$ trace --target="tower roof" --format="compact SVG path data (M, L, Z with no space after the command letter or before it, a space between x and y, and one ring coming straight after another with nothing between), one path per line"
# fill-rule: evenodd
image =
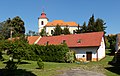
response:
M44 11L40 14L42 15L38 18L44 18L48 19L46 16L45 12Z

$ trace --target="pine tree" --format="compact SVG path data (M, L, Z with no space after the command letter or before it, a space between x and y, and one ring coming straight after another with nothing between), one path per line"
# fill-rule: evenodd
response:
M86 22L84 22L83 26L82 26L80 31L82 32L80 33L84 33L88 31L87 30Z
M88 31L89 32L93 32L94 30L94 22L95 24L94 13L91 18L90 16L90 18L88 24L87 32Z
M105 31L106 27L104 26L106 23L105 24L103 20L99 18L95 20L94 17L94 15L91 16L93 17L90 17L87 27L85 21L82 27L81 25L81 33L90 32L95 32L104 31L105 34L106 32ZM87 30L86 31L86 29L87 29Z

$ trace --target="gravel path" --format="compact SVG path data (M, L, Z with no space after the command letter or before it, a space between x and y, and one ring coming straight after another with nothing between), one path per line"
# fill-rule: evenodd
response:
M103 74L90 71L83 70L79 69L71 69L73 70L70 70L63 72L64 73L57 76L106 76Z

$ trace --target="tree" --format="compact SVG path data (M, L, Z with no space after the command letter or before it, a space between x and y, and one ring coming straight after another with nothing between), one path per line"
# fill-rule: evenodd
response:
M62 30L60 26L58 25L57 25L54 30L54 32L53 36L61 35L62 34Z
M77 34L81 33L80 29L80 25L78 23L78 29L76 31Z
M46 28L43 28L40 33L40 37L41 35L42 37L47 35L45 29Z
M90 18L88 24L87 31L90 32L95 31L93 30L94 28L94 22L95 24L94 13L91 18L90 16Z
M62 34L66 35L69 34L70 34L69 28L67 27L65 27L62 32Z
M103 22L105 21L101 20L103 19L97 18L95 21L94 16L93 14L92 17L90 17L87 27L85 21L82 27L81 25L81 32L80 30L81 33L90 32L95 32L104 31L105 34L106 32L105 31L106 27L103 25L107 24Z
M103 26L107 23L104 23L104 21L102 19L98 18L95 23L94 28L95 33L96 32L100 31L104 31L105 33L105 28L107 27Z
M2 39L6 39L10 37L10 30L8 26L10 26L11 22L11 21L10 17L9 19L5 21L0 23L0 38Z
M25 31L24 23L22 19L21 21L21 18L18 16L17 16L12 19L9 18L5 21L0 23L0 29L1 27L0 32L0 36L2 36L6 39L10 37L10 32L12 29L12 33L13 37L17 37L23 35L24 35Z
M108 35L107 37L108 41L110 44L110 49L112 50L110 50L113 55L115 51L116 38L116 35Z
M81 28L80 32L83 33L87 32L87 28L86 23L85 21L83 25Z
M26 33L26 36L36 36L40 35L36 32L31 30L30 29L28 33Z
M18 16L14 17L11 21L11 26L9 26L14 28L14 32L13 35L16 36L20 36L24 34L25 33L25 29L23 20Z

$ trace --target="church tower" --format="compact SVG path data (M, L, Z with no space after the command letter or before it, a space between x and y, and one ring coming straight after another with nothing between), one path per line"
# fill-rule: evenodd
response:
M47 19L46 15L44 11L40 14L42 15L38 18L38 24L39 28L38 29L38 33L42 32L41 31L48 22L48 17Z

